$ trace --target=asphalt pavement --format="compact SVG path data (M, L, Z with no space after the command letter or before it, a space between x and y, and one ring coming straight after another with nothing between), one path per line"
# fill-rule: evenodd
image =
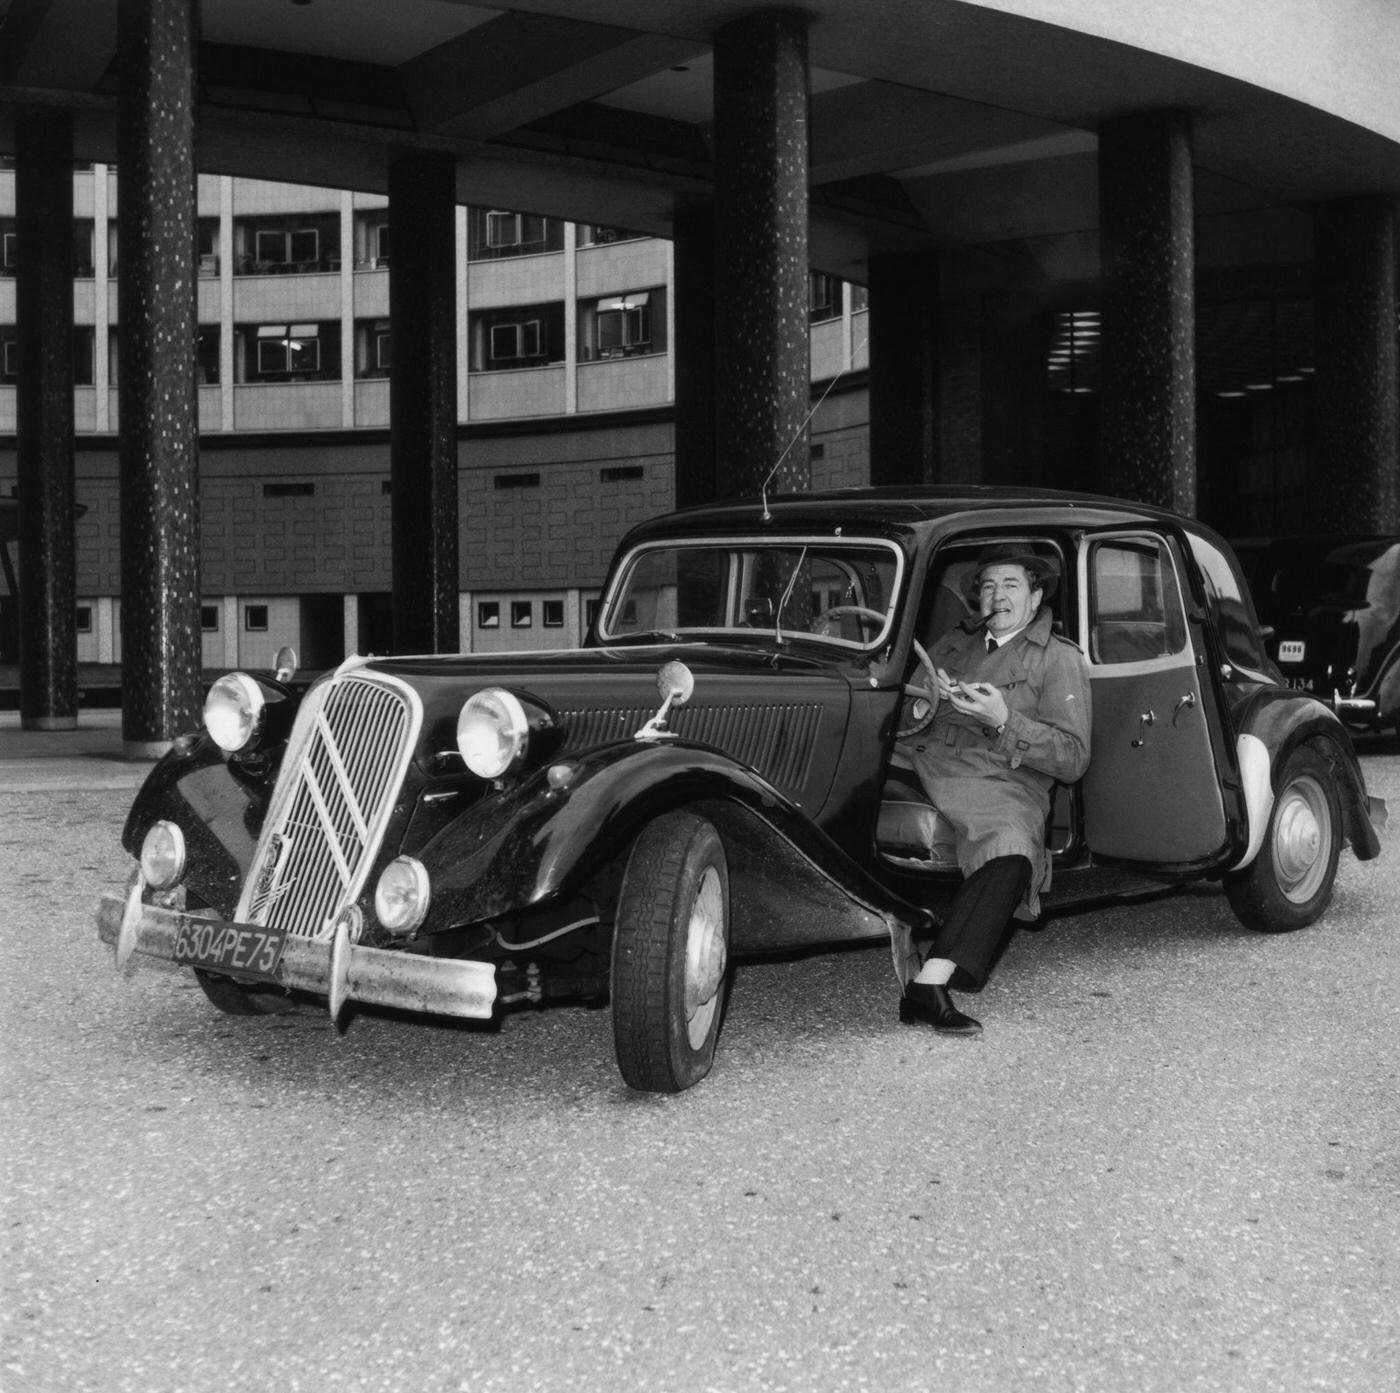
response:
M898 1024L889 954L879 947L740 967L714 1073L675 1099L631 1094L616 1074L607 1012L569 1007L512 1016L498 1029L360 1012L340 1031L316 1008L258 1020L219 1015L186 973L148 963L119 978L92 925L96 897L126 879L119 826L146 767L122 760L118 713L91 712L75 732L26 734L0 712L0 1076L4 1096L0 1380L4 1393L169 1393L288 1390L642 1393L771 1390L1093 1390L1390 1393L1400 1364L1400 857L1394 822L1379 862L1343 860L1334 905L1321 925L1277 938L1246 932L1211 888L1054 921L1044 933L1017 937L982 996L961 1000L987 1027L980 1040L949 1040ZM1400 815L1400 745L1371 744L1366 777Z

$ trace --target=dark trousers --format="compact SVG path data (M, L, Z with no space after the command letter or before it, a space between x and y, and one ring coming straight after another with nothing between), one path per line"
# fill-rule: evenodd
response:
M1032 872L1031 861L1023 856L1011 855L992 859L968 876L959 887L948 916L934 941L930 956L950 960L960 968L955 987L966 977L978 989L983 985L1014 911L1027 890Z

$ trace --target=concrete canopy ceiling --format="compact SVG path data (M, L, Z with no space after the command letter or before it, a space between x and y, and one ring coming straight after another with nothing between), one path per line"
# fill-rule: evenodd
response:
M201 0L199 159L212 172L383 192L395 150L430 147L456 156L459 199L669 235L676 208L707 198L712 182L711 50L715 31L755 7L728 0L528 0L489 5L446 0ZM1380 131L1250 81L1098 33L1044 22L1045 0L819 0L810 6L813 258L827 269L860 281L872 252L923 247L982 249L1039 238L1078 237L1097 225L1096 130L1113 116L1170 105L1192 113L1199 211L1236 214L1360 193L1400 196L1400 144ZM115 0L0 0L0 147L13 148L9 119L18 104L72 107L80 159L115 160L115 107L119 90ZM1100 0L1078 0L1064 8L1093 17Z

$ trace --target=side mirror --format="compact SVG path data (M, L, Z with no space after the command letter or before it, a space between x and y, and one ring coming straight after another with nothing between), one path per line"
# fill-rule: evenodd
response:
M275 657L274 679L283 684L290 682L295 675L298 665L298 656L296 650L287 644L279 648Z
M694 676L684 663L674 660L666 663L659 670L657 680L658 692L665 704L679 706L686 704L694 693Z
M659 670L657 680L658 692L662 699L660 708L633 737L638 740L656 740L675 737L673 733L664 729L671 707L683 705L691 698L694 688L694 676L684 663L673 660L664 664Z

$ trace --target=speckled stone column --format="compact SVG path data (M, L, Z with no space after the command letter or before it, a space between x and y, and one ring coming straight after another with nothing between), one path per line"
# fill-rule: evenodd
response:
M1194 208L1189 121L1177 112L1156 112L1119 119L1105 126L1099 136L1100 215L1102 247L1103 487L1106 492L1194 515L1196 508L1195 334Z
M918 485L936 482L940 476L938 389L938 266L936 256L924 253L904 253L871 257L869 265L869 347L870 481L872 485Z
M715 224L712 204L679 209L673 220L674 277L673 349L676 356L675 387L674 465L675 505L681 507L713 501L719 496L716 443Z
M118 110L120 394L123 736L129 758L163 753L175 736L198 725L201 704L200 549L196 360L197 328L196 263L195 61L197 30L195 0L119 0L118 55L122 84Z
M413 152L396 157L389 169L391 352L390 385L392 524L393 640L397 652L455 652L459 649L458 530L455 213L455 163L449 155Z
M714 51L717 378L716 383L718 476L721 495L757 493L771 475L770 489L803 489L810 483L810 451L806 419L810 406L808 203L809 170L807 16L792 10L765 10L727 24L715 34Z
M1400 365L1397 360L1396 206L1389 201L1357 199L1323 205L1314 212L1314 251L1317 287L1316 348L1317 452L1309 486L1311 523L1318 531L1400 531Z
M69 113L47 110L20 112L15 121L16 168L18 416L20 710L22 727L33 730L69 730L77 725L78 690L76 669L72 335L74 322L71 241L73 210L73 129Z

